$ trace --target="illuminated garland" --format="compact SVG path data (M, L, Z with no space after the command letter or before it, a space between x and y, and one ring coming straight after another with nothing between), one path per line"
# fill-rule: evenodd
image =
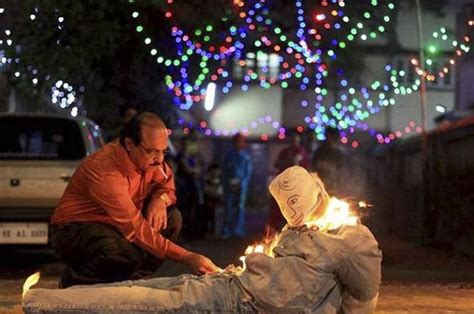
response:
M78 115L81 104L72 85L62 81L63 80L58 80L51 88L51 102L58 105L63 110L67 109L73 118ZM18 71L13 72L14 79L21 79L22 76L31 75L31 85L36 86L39 82L40 73L35 67L27 64L25 73ZM0 61L0 65L3 66L11 64L20 65L21 61L18 57L14 60L3 55ZM10 29L6 29L4 33L7 39L3 40L0 40L0 47L5 44L9 46L13 45L13 41L9 38L12 33ZM30 21L35 21L38 8L35 8L34 12L29 15ZM61 24L64 22L64 18L60 18L57 23ZM0 15L5 12L5 8L0 8ZM47 74L44 79L48 80L51 78ZM79 90L84 93L84 87Z
M448 62L442 66L438 72L430 72L421 68L419 60L417 58L413 58L409 61L418 76L424 76L428 82L433 82L439 78L443 78L450 72L450 68L455 65L457 59L470 52L470 46L471 40L467 32L462 38L462 42L455 40L451 40L451 45L454 49L454 55L448 58ZM394 92L397 94L410 94L418 89L421 83L417 78L412 86L403 86L398 79L407 75L404 70L397 71L393 69L390 69L390 79L394 88ZM432 33L432 38L447 42L449 39L448 32L445 27L441 27L439 30ZM427 49L430 54L435 54L438 50L435 44L430 44ZM425 69L433 64L433 58L430 57L425 60ZM469 20L466 24L468 28L472 28L474 25L474 21Z
M341 101L327 109L322 103L328 92L324 87L316 87L315 92L317 101L315 105L317 109L313 118L306 117L305 121L311 129L315 129L319 139L323 139L325 126L329 126L344 129L356 125L358 121L363 120L372 114L377 113L385 106L395 104L394 98L388 98L386 93L392 92L389 85L382 85L378 82L371 85L370 89L379 93L375 102L369 99L369 88L359 88L363 97L362 101L355 97L355 88L347 86L347 81L342 79L340 84L348 90L339 95ZM265 46L272 48L277 52L284 51L293 56L301 67L292 67L286 72L280 74L278 80L284 89L288 86L285 81L298 75L301 80L300 89L305 90L310 82L310 78L304 75L306 69L302 65L317 65L314 83L318 86L322 86L325 78L328 74L326 65L321 63L323 52L318 47L315 54L311 49L305 39L307 35L313 35L316 40L321 40L321 36L315 28L307 30L307 24L304 20L304 11L302 7L302 1L294 1L297 9L298 31L297 29L298 44L290 40L285 36L281 34L281 28L272 26L273 35L279 35L274 39L265 34L253 43L255 47ZM180 109L188 109L192 106L192 102L200 101L205 96L206 90L200 88L202 80L193 85L182 79L174 80L170 74L166 78L167 85L177 97L185 97L186 105L180 104ZM271 20L263 17L250 9L248 13L241 11L239 15L247 24L246 32L240 34L241 39L247 37L248 31L258 29L259 23L264 27L272 24ZM268 80L264 77L260 77L252 71L248 71L243 78L244 83L241 87L244 92L248 89L248 85L251 81L258 80L263 88L267 88L276 83L276 80ZM356 23L356 27L351 28L346 40L353 41L358 34L360 40L371 38L376 38L376 32L366 33L362 32L365 24L361 21ZM239 130L212 130L207 127L207 121L201 121L200 127L205 135L234 134L238 132L248 133L248 127L244 127ZM202 58L203 70L210 58L223 60L229 56L211 54L202 50L198 52ZM195 45L187 35L175 25L173 29L173 37L181 36L180 41L187 41L186 46L191 47ZM222 68L218 68L216 72L210 75L210 81L215 81L220 78L226 77L230 74ZM337 57L334 51L337 48L346 49L346 42L336 42L334 50L330 49L325 54L331 58ZM331 10L332 17L341 16L344 23L349 23L349 18L345 16L342 10ZM230 80L223 84L222 92L227 93L235 84ZM240 53L245 47L243 42L237 49L225 48L222 52L231 51ZM244 8L246 4L242 1L233 1L240 8ZM281 128L277 138L284 138L285 129ZM366 11L363 16L366 20L371 18L371 13ZM320 14L316 16L316 20L321 21L327 18ZM211 71L202 71L199 75L203 78ZM236 27L232 27L230 31L232 36L236 35ZM282 69L289 68L288 62L282 62ZM381 24L377 30L382 33L386 30ZM384 16L384 23L390 22L390 16ZM186 74L188 69L184 65L180 72ZM342 0L336 3L341 7L346 6ZM341 24L335 23L334 29L341 29ZM309 102L305 99L301 104L304 108ZM395 5L388 3L388 8L392 11ZM151 54L156 55L157 48L152 48ZM330 24L324 23L325 29L331 29ZM189 94L199 89L199 95ZM351 104L343 104L350 98L352 99ZM188 49L187 53L190 57L194 52ZM323 1L322 6L328 6L328 1ZM371 1L372 6L377 6L377 1ZM206 30L212 30L212 25L207 25ZM173 61L169 60L167 65L171 66ZM166 62L162 56L159 61ZM167 12L169 18L173 13ZM227 41L232 43L232 37ZM201 35L200 31L194 35ZM174 1L168 1L169 5ZM204 45L199 43L200 48Z
M372 137L379 144L389 144L395 140L414 133L415 132L419 134L422 132L422 127L416 125L415 121L409 121L406 126L396 131L391 132L386 135L372 128L369 128L368 124L362 123L359 124L355 127L351 127L346 131L340 132L341 138L341 143L345 145L349 145L353 148L358 148L360 144L358 140L350 140L351 134L354 134L356 129L364 131Z
M436 73L431 73L421 68L418 60L414 58L411 60L411 64L415 67L415 70L418 75L423 76L429 81L435 81L437 77L444 78L446 74L448 74L450 68L456 63L456 59L459 58L470 51L470 38L467 34L463 36L461 45L457 40L451 40L451 46L455 49L454 56L449 58L449 60L446 64L441 67L442 69ZM445 42L449 41L447 31L445 27L441 27L439 31L433 32L432 37L436 39L440 39ZM437 49L435 45L428 45L428 52L432 54L436 53ZM433 62L432 58L427 58L425 61L425 66L431 66ZM466 24L470 27L472 27L471 22Z
M333 61L349 43L357 39L363 41L376 38L378 33L384 33L386 25L391 19L390 15L384 15L382 24L374 26L376 30L368 30L368 22L374 15L369 10L363 11L359 20L345 15L344 10L346 3L342 0L321 0L321 6L313 17L315 21L307 21L302 0L295 0L296 18L297 27L295 37L283 33L282 29L270 17L270 13L265 0L252 1L250 6L244 0L233 0L233 8L239 22L230 26L217 36L214 31L216 27L208 24L202 29L185 32L174 17L174 0L167 0L163 15L171 23L170 36L174 42L177 57L167 57L161 53L158 44L151 35L147 35L143 25L137 24L134 30L144 36L143 41L158 64L166 67L169 73L165 78L166 83L180 109L189 110L195 103L202 102L206 94L206 83L221 81L221 93L227 93L237 85L244 91L248 90L250 84L255 82L265 89L277 84L286 89L290 84L296 84L303 91L314 87L314 98L301 101L301 107L314 106L315 112L313 117L305 117L304 122L317 133L318 139L324 139L324 131L327 126L335 127L341 130L350 130L361 126L361 121L378 112L384 107L396 103L390 94L407 94L417 90L420 83L417 79L412 86L402 86L397 80L406 74L387 65L386 69L390 74L390 84L375 82L367 87L351 87L346 79L339 78L340 88L339 101L330 106L324 104L328 91L325 87L325 81L334 71L324 61L328 59ZM255 52L262 48L269 49L279 56L279 72L277 78L259 74L251 68L246 69L245 51ZM248 134L250 130L264 124L271 124L273 128L278 129L278 139L285 138L286 129L269 115L256 119L248 125L237 129L211 130L206 121L201 121L198 126L191 126L183 120L179 122L184 128L195 127L207 135L229 135L241 132ZM59 80L51 89L53 103L57 103L62 108L68 108L78 100L71 85ZM450 42L456 50L454 58L450 59L450 63L454 64L453 59L469 52L470 38L466 35L460 45L457 41ZM237 59L242 68L242 84L237 84L230 79L231 74L227 68L232 65L233 59ZM420 68L416 71L430 80L431 76L437 75L441 77L449 71L446 66L438 74L423 72ZM434 32L432 37L447 41L446 29L441 28L439 32ZM33 74L32 85L38 84L38 71L29 65L27 71ZM341 32L345 30L346 34L339 41L325 34L332 32ZM392 137L376 133L375 137L384 143ZM318 47L327 38L331 39L329 48L325 49ZM133 11L130 16L138 22L140 15L139 11ZM379 0L371 0L370 5L374 8L380 8ZM389 2L383 9L393 10L395 6ZM1 60L4 64L12 61L4 56ZM192 69L196 69L196 62L199 66L199 70L194 76ZM215 37L222 39L219 43L213 43ZM5 44L12 45L11 39L6 39ZM412 59L413 66L417 66L417 59ZM30 14L30 19L35 21L35 14ZM19 78L22 73L18 72L14 75ZM264 134L262 140L269 139ZM473 26L472 20L467 25Z
M276 52L285 52L296 59L296 66L290 66L287 61L282 62L282 69L287 71L279 74L278 80L283 88L288 87L287 79L301 79L300 89L306 89L311 79L303 73L307 70L303 65L307 63L315 63L319 61L323 52L318 48L314 54L309 49L307 43L301 41L297 44L282 34L281 28L274 26L272 20L264 16L269 13L264 7L265 1L256 2L247 12L243 11L246 4L242 1L234 1L234 5L240 10L238 16L246 21L247 27L239 27L231 26L229 30L230 36L226 37L229 44L235 36L242 39L248 37L248 32L266 28L271 30L270 34L264 33L259 39L254 41L254 47L266 46L271 48ZM205 89L201 88L204 79L210 77L211 82L221 78L229 77L229 72L219 66L213 75L208 67L208 62L212 59L218 61L228 57L228 54L212 54L201 49L199 53L203 59L199 64L202 68L194 83L189 84L187 66L183 66L178 74L186 77L175 80L172 75L167 76L166 80L168 88L173 91L175 96L185 100L185 104L177 102L181 109L189 109L193 102L201 101L205 94ZM172 29L172 34L180 43L184 41L187 48L185 55L181 50L177 53L184 56L186 60L166 59L161 55L157 57L157 61L169 67L178 66L184 63L188 62L189 58L194 52L196 46L203 47L204 43L192 41L191 37L185 34L175 23ZM267 79L248 69L242 80L247 84L253 81L258 81L263 88L268 88L278 81L274 79ZM316 84L321 86L323 82L323 77L327 76L326 66L319 64L315 72L322 75L315 77ZM238 54L246 47L242 41L238 41L234 49L221 46L221 50ZM298 19L301 21L304 12L301 1L295 1L298 11ZM229 80L223 84L222 92L227 94L234 84ZM168 1L169 8L164 14L169 19L174 16L171 5L174 1ZM314 29L308 31L304 28L306 23L300 22L298 31L312 33ZM157 55L159 49L153 47L149 52L153 55ZM331 58L335 58L334 50L330 49L327 53ZM343 1L331 1L341 7L345 5ZM140 14L136 11L132 13L132 18L137 18ZM138 25L136 30L143 33L143 26ZM205 30L212 31L213 25L207 25ZM148 37L144 40L146 44L151 44L151 39ZM269 35L278 36L273 41L269 39ZM345 23L349 22L349 17L343 16ZM195 35L201 35L201 30L196 30ZM345 48L346 44L342 42L339 48ZM370 18L370 13L364 14L366 19ZM377 1L372 1L373 7L377 6ZM387 23L390 19L387 15L384 19ZM388 8L393 9L393 4L389 3ZM359 28L363 27L363 23L357 23ZM323 6L327 6L328 2L322 1ZM339 15L343 15L343 11L339 11ZM209 43L209 35L205 41ZM379 30L384 31L383 25ZM239 28L240 33L236 34Z

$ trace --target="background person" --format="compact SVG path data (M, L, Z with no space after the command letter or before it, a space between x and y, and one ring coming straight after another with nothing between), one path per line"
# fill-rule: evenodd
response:
M188 135L181 140L181 152L176 156L177 168L176 176L183 180L184 186L178 191L180 207L183 218L183 235L185 240L190 240L204 237L205 232L204 227L205 226L203 209L204 203L203 178L204 161L199 151L197 137L194 135Z
M165 257L189 265L194 272L203 274L218 269L209 259L201 255L188 251L175 243L181 228L181 215L174 206L176 199L172 170L164 160L168 145L168 131L162 120L153 113L146 112L135 116L121 131L119 141L112 142L83 161L72 177L53 215L51 222L51 241L56 254L67 267L60 281L60 286L67 287L72 285L111 282L151 275L161 263Z
M326 139L316 150L312 158L312 170L318 173L321 178L325 183L326 189L330 194L339 198L346 197L348 192L347 190L350 180L346 166L346 155L340 143L340 137L338 129L327 127L325 133Z
M294 131L290 136L290 144L280 151L274 163L274 168L277 175L289 167L297 165L302 167L308 169L310 165L309 160L309 156L306 150L301 143L302 138L300 134ZM280 210L275 200L271 199L269 203L269 212L265 228L265 234L270 235L280 231L285 222Z
M217 163L213 163L209 165L209 166L205 175L204 192L204 209L206 226L206 230L207 234L211 236L215 236L219 230L217 228L216 221L217 211L222 210L223 200L223 193L222 176L221 169Z
M139 114L139 108L136 106L128 103L119 107L119 111L120 121L118 126L112 131L110 135L109 140L116 140L119 138L120 134L121 131L128 122L134 117Z
M238 133L232 137L233 149L226 154L223 167L223 183L225 203L225 208L223 228L222 234L223 238L230 238L231 236L246 237L245 224L245 216L246 208L245 208L250 180L253 166L251 156L244 148L248 145L245 138L242 134Z

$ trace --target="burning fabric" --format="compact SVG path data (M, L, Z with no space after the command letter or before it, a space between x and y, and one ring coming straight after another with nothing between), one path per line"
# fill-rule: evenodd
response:
M248 251L255 251L244 257L244 268L228 267L224 272L199 277L191 275L88 286L78 286L61 290L33 289L26 292L23 302L25 313L72 312L90 311L95 312L168 312L195 311L218 312L306 312L329 313L349 312L370 313L375 309L381 277L381 254L376 241L368 229L359 223L344 204L336 200L330 201L319 178L300 167L296 166L287 169L273 180L268 188L277 201L288 224L273 244L274 248L270 251L271 244L253 247Z

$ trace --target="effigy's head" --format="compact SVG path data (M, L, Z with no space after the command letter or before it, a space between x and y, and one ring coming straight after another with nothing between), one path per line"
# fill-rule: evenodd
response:
M329 201L329 197L324 187L323 183L317 174L308 172L305 168L298 166L293 166L286 169L272 180L269 186L269 190L272 195L278 204L281 211L288 224L293 227L298 227L302 225L310 219L315 220L322 216L325 212Z

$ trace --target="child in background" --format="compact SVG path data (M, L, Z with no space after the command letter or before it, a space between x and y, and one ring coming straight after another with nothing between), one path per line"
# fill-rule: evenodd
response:
M222 174L221 170L218 164L214 163L208 167L207 172L205 176L204 191L204 203L205 219L206 227L205 232L211 235L219 234L215 224L216 218L216 211L223 206L223 188L221 176Z

